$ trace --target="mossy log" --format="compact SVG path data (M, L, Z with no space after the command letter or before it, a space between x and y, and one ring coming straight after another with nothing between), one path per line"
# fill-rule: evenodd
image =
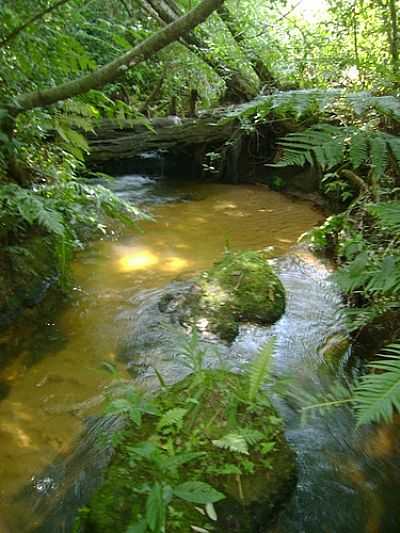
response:
M228 140L237 127L236 120L221 120L215 115L209 115L194 119L190 118L174 121L172 116L164 119L155 119L146 125L142 122L132 121L115 122L107 120L101 122L94 135L89 136L88 140L90 149L89 162L93 163L118 159L129 159L143 152L162 149L167 150L193 145L198 145L214 143L222 143Z

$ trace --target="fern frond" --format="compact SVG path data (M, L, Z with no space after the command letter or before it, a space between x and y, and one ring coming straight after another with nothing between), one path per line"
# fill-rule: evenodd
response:
M400 120L400 100L393 96L382 96L378 97L371 97L370 102L372 105L380 114L394 118L396 120Z
M400 411L400 344L392 344L385 349L379 356L385 358L382 362L375 362L368 365L369 369L376 370L381 373L368 374L362 377L355 389L354 394L357 422L358 425L374 422L384 421L389 422L392 418L395 411Z
M69 114L63 116L63 120L62 122L69 126L77 128L84 131L84 132L88 132L93 131L94 127L94 122L90 119L81 116L76 114Z
M391 153L398 165L400 166L400 138L392 135L387 134L386 137L390 150Z
M359 131L352 136L350 149L349 150L350 161L354 169L358 168L367 161L369 152L368 135L364 131Z
M321 416L329 413L334 409L348 405L353 403L353 400L351 388L348 383L336 382L327 390L319 391L315 393L296 387L292 387L289 393L289 395L296 403L300 408L303 422L307 421L310 417Z
M97 118L99 114L98 110L92 105L75 99L66 100L63 104L63 109L68 113L80 115L84 117L91 118Z
M213 440L212 443L217 447L228 450L233 452L240 453L247 455L249 454L249 446L253 446L259 442L263 438L263 434L259 431L248 428L239 428L237 431L231 432L227 434L220 439Z
M369 256L368 252L363 252L357 255L355 259L345 266L338 269L332 276L344 292L351 292L363 286L368 281L369 277L368 267L369 263Z
M385 137L381 134L375 134L369 138L370 152L370 162L373 170L373 174L377 177L382 177L386 169L388 162L388 149Z
M219 439L212 440L213 445L219 448L226 449L232 452L247 455L249 454L247 442L241 434L237 432L232 432Z
M382 226L387 229L396 231L400 231L400 201L395 201L393 202L387 202L380 204L374 204L368 208L369 212L375 216L376 216Z
M341 162L344 156L344 143L346 135L346 128L340 128L327 124L318 124L301 132L291 133L284 138L280 139L279 144L284 150L280 161L276 164L267 165L270 166L283 167L296 165L303 166L306 162L314 166L316 162L323 168L327 169L331 168Z
M400 309L400 303L397 301L387 301L386 297L383 301L379 301L365 308L350 308L345 310L345 315L347 326L350 332L357 331L371 323L388 312L392 311L396 311Z
M374 97L369 92L347 93L339 89L322 90L316 89L301 89L292 91L278 92L270 96L259 97L255 100L237 107L230 112L225 114L225 117L239 117L243 119L254 119L258 122L262 122L268 119L272 114L279 117L287 117L294 116L298 119L305 116L323 116L330 117L335 113L342 116L350 111L358 116L362 116L369 111L374 109L379 115L388 116L398 121L400 120L400 100L393 96Z
M52 209L48 209L43 207L38 210L37 217L38 223L48 231L52 233L56 234L60 236L64 236L66 232L65 227L63 223L63 219L62 214Z
M372 293L378 293L385 294L398 292L400 289L400 262L399 258L392 256L386 256L371 272L371 276L366 286L366 290Z
M372 102L370 93L364 91L362 92L349 94L345 97L350 109L357 115L360 116L364 114L371 106Z
M247 373L249 385L248 392L248 399L251 403L255 400L256 396L267 377L269 373L272 361L272 358L275 345L275 337L272 337L260 350L255 360L250 363Z
M176 407L178 408L173 408L165 412L160 419L157 426L157 429L160 430L167 427L173 426L173 425L179 428L182 426L184 418L188 411L188 409L182 408Z

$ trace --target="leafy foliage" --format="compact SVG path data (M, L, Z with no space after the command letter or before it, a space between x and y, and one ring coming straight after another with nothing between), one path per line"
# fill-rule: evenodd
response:
M282 167L293 166L303 166L307 164L320 166L324 170L330 170L344 163L348 163L355 170L364 165L369 166L376 177L382 177L389 166L389 153L400 163L399 158L400 142L399 138L384 132L361 130L351 126L337 126L322 123L310 127L301 132L291 133L278 142L283 151L279 162L268 166Z
M232 452L243 453L241 454L249 455L248 445L253 446L263 438L263 434L259 431L246 428L239 428L234 432L232 432L225 435L222 438L213 440L212 443L217 447L228 450Z
M115 226L115 221L134 226L137 220L145 215L136 207L120 200L109 190L101 186L90 186L76 180L70 180L37 186L32 189L23 188L16 184L10 183L0 186L0 241L9 242L15 246L8 248L11 253L17 245L20 249L24 247L24 239L29 239L33 233L40 231L44 234L49 234L54 237L57 254L59 259L60 282L64 283L64 277L66 273L66 260L72 250L81 248L89 232L92 236L105 234Z
M300 402L303 418L318 415L322 416L336 408L350 405L354 409L358 426L375 422L390 422L395 412L400 412L400 343L394 343L386 347L378 357L383 359L367 364L367 372L359 378L354 384L344 383L335 383L330 390L316 394L305 391L295 390L292 394L296 401Z
M249 386L249 375L239 376L223 370L210 371L203 369L171 387L164 388L159 396L152 398L145 394L135 393L111 402L106 411L120 413L128 417L130 423L122 434L118 436L117 458L111 467L109 481L112 492L119 493L119 488L115 487L116 479L121 480L129 496L127 502L129 510L125 518L129 523L127 531L160 532L173 528L184 531L191 529L207 531L218 518L214 505L226 497L219 489L234 474L240 484L241 474L251 474L258 468L273 468L275 454L282 445L282 432L280 418L276 417L267 398L259 396L250 404L247 397ZM265 353L263 365L258 364L257 385L265 378ZM115 523L114 507L105 513L111 525ZM200 341L197 337L190 345L193 352ZM80 515L83 521L90 518L90 511Z
M400 411L400 343L395 343L386 347L382 354L379 355L384 359L369 364L368 369L372 372L363 376L355 387L354 392L354 399L358 425L382 421L389 422L393 417L394 412Z
M174 426L179 429L182 427L185 415L187 414L188 410L184 408L176 407L165 412L160 419L157 427L159 431L169 427Z
M275 345L275 339L273 336L260 350L253 362L251 362L247 370L247 374L249 383L248 392L248 399L250 402L254 402L261 388L269 374Z
M154 404L147 399L144 395L138 392L133 392L126 398L120 398L112 401L108 407L108 412L115 414L126 414L133 423L139 428L142 422L142 417L144 414L156 416L158 412Z
M393 230L400 233L400 201L393 201L377 204L371 205L368 210L378 219L380 224L385 228L389 230Z
M192 503L201 504L215 503L225 498L223 494L216 490L208 484L200 481L189 481L183 483L179 485L174 488L174 495L184 500Z

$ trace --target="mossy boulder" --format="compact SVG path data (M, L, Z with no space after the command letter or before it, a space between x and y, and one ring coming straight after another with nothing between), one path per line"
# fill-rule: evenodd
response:
M222 339L231 342L238 333L240 322L249 322L263 324L271 324L280 318L285 309L285 293L283 285L269 264L263 252L247 251L245 252L227 252L222 260L215 264L213 268L201 275L196 281L193 290L188 294L182 307L185 321L204 325L210 331Z
M191 531L229 531L233 533L252 533L258 531L261 524L265 527L273 518L282 503L286 501L295 485L296 476L294 455L284 437L281 420L268 400L262 395L254 402L249 402L247 396L248 378L223 371L206 370L188 377L158 397L154 411L157 415L145 415L139 428L132 425L120 436L119 444L104 482L87 506L81 511L74 531L89 533L125 533L134 523L139 528L131 530L147 532L146 520L155 513L154 508L156 496L165 502L164 509L158 516L169 533L187 533ZM220 497L214 499L215 516L198 494L191 499L182 498L183 488L205 484Z
M59 264L56 253L56 243L54 237L37 235L30 235L26 240L12 246L0 247L0 329L6 327L14 320L27 308L32 307L42 301L48 289L57 280Z

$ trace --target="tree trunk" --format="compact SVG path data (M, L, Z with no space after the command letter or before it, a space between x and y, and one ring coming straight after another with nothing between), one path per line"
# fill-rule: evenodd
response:
M13 105L8 107L9 113L14 117L23 112L40 107L46 107L56 103L101 87L115 80L124 74L126 70L150 58L159 51L180 38L206 19L216 9L223 4L224 0L204 0L190 11L147 39L116 59L91 73L78 79L47 89L22 95L16 98Z
M399 71L399 45L398 24L396 2L396 0L389 0L390 19L391 29L390 33L391 35L390 44L393 73L396 77Z
M224 4L216 10L231 34L233 38L253 68L258 77L263 84L267 84L270 86L276 86L276 81L271 73L263 61L254 51L250 52L246 46L246 44L244 36L240 29L240 23Z

